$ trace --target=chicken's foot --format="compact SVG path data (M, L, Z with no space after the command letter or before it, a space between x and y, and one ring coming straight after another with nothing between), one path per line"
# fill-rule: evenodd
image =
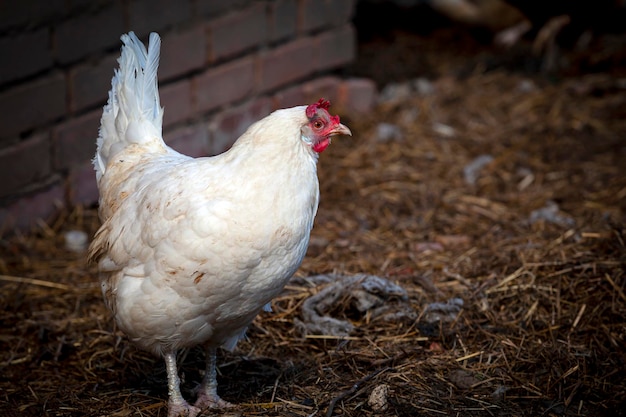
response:
M178 374L176 362L176 353L171 352L164 355L168 380L168 392L169 396L168 405L168 417L196 417L202 409L195 406L189 405L180 392L180 380Z
M198 394L197 399L194 405L200 409L213 408L226 408L233 407L233 404L221 399L217 393L217 385L216 352L216 348L208 348L206 355L206 371L201 384L197 389Z

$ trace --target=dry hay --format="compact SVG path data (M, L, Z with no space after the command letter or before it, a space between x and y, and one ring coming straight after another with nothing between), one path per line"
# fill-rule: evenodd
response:
M369 119L348 121L356 137L337 140L320 159L321 203L308 254L298 274L299 278L321 273L370 274L387 277L406 289L418 319L385 321L355 311L344 299L333 312L356 327L347 338L302 334L293 323L301 318L302 302L322 289L295 280L273 304L273 312L260 315L234 353L221 354L219 384L222 397L241 406L226 415L265 416L383 415L524 416L624 415L626 356L625 236L626 182L626 100L622 82L603 75L576 77L554 84L500 71L474 73L464 79L442 76L433 82L434 93L380 106ZM101 301L93 267L85 265L84 257L64 250L63 232L78 228L92 235L97 225L94 210L65 212L29 235L5 238L0 249L2 325L0 357L0 415L49 416L165 416L167 392L163 362L133 348L114 326ZM448 321L430 322L424 318L425 305L458 297L465 301L461 312ZM200 379L204 356L195 348L182 356L185 396ZM490 154L494 159L480 170L473 186L464 180L464 168L479 155ZM380 121L397 125L404 137L382 141L375 136ZM531 222L531 214L552 202L558 204L558 216ZM373 390L383 399L369 401Z

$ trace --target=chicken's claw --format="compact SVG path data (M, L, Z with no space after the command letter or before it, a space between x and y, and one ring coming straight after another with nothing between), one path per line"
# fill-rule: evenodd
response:
M196 388L197 395L197 399L194 405L202 410L210 408L213 409L221 409L234 407L234 405L220 398L217 392L217 382L216 378L217 374L216 361L216 348L209 348L207 351L207 356L206 371L202 383Z
M185 401L181 402L177 401L169 401L168 406L168 417L196 417L203 410L196 406L192 406Z
M217 395L213 395L209 393L205 392L200 392L194 405L194 407L201 410L208 409L218 409L231 408L235 406L231 403L224 400Z

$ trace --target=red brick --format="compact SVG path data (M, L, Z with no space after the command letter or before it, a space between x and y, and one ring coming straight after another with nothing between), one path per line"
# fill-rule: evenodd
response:
M0 138L10 137L43 125L64 115L66 106L65 77L58 73L51 76L22 85L6 91L0 95Z
M330 26L333 22L333 15L335 12L331 6L331 2L328 0L300 0L300 8L298 16L299 25L299 31L302 33L308 33Z
M304 38L292 42L263 54L260 61L260 81L259 89L264 92L283 86L312 74L317 68L317 50L316 43L310 38Z
M91 9L101 8L103 4L110 3L117 0L100 0L96 1L90 0L65 0L66 5L68 13L74 15L85 11Z
M130 30L134 31L138 36L142 37L149 34L149 32L161 32L164 28L187 21L191 18L191 0L185 0L174 1L168 0L132 0L128 6Z
M49 134L41 134L18 143L11 147L0 150L0 180L0 198L14 194L33 183L43 180L51 174L51 166L50 149L51 147Z
M0 55L5 63L0 66L0 83L22 78L29 76L52 66L53 61L50 49L50 37L48 28L45 28L31 32L23 33L13 37L7 36L0 38Z
M317 38L319 52L318 67L319 70L326 70L335 68L349 63L354 60L356 52L356 37L354 28L349 24L341 28L333 31L320 34Z
M32 24L34 19L40 24L44 24L61 17L65 11L65 0L52 0L48 1L34 0L23 0L19 1L0 1L0 30L4 31L5 28L23 26L30 23Z
M93 158L96 148L96 144L102 111L98 110L68 121L55 128L54 133L54 166L55 170L66 170L83 165L87 161Z
M64 201L64 189L58 177L54 182L34 191L29 195L23 197L4 207L0 207L0 227L5 231L25 230L36 225L36 219L46 220L62 206Z
M160 96L161 104L164 108L163 125L168 126L182 121L188 119L192 116L191 89L191 82L185 79L180 81L160 87Z
M332 104L336 103L339 96L338 92L341 82L339 78L330 76L326 76L313 80L302 85L302 89L305 101L303 104L310 104L318 101L321 97L329 100Z
M96 181L94 168L91 162L86 162L80 166L76 167L71 170L68 178L69 198L70 204L74 206L79 205L87 207L92 205L98 201L99 196Z
M337 103L342 112L355 116L366 114L372 111L375 105L377 94L377 89L375 83L371 80L363 78L353 78L343 82L339 91L339 99Z
M279 91L272 96L272 105L273 109L278 109L289 108L305 104L306 102L304 93L301 85L296 85Z
M214 117L209 124L210 138L210 145L209 152L213 155L221 153L228 149L252 124L264 118L272 111L272 100L266 97L261 97L237 107L231 108L222 112Z
M269 15L269 37L272 42L281 41L296 35L297 27L297 13L298 7L297 0L277 0L270 4Z
M204 123L199 123L195 125L182 127L174 130L166 132L165 137L166 142L169 146L182 153L194 157L200 157L209 155L209 142L207 125Z
M108 98L108 92L111 87L111 80L114 74L114 69L118 67L117 60L119 52L94 62L76 67L69 72L70 92L70 98L69 102L71 111L75 112L98 105L103 106Z
M196 5L197 11L201 16L210 17L220 14L232 9L240 8L245 5L251 3L252 0L198 0Z
M254 85L254 61L252 57L246 57L230 63L211 69L196 77L193 82L194 99L196 111L203 112L211 110L223 105L237 101L242 99L252 92Z
M121 1L117 1L110 6L91 14L78 16L60 24L56 29L57 59L64 64L76 61L88 55L120 44L120 36L125 32L124 19L124 13Z
M196 26L193 28L185 31L177 32L172 32L163 36L162 41L159 75L159 80L165 80L185 74L203 67L207 60L207 44L205 30L204 26Z
M267 20L266 5L263 3L256 3L244 10L239 10L235 13L230 14L214 21L210 25L211 53L210 57L212 61L215 61L230 57L257 46L265 42L267 38Z
M356 0L329 0L330 8L332 10L331 17L331 22L333 26L341 26L345 23L350 22L355 12L355 6Z

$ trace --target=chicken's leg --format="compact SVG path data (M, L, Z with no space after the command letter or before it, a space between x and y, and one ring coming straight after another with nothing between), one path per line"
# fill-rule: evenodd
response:
M217 393L217 382L216 378L217 374L216 363L216 348L208 348L206 355L206 371L201 384L198 388L198 396L194 405L200 409L213 408L224 408L233 407L232 404L220 398Z
M180 391L180 381L178 374L176 363L176 357L175 353L171 352L164 355L168 379L168 392L169 396L168 405L168 417L178 417L182 416L195 417L200 413L201 409L190 405L183 397Z

